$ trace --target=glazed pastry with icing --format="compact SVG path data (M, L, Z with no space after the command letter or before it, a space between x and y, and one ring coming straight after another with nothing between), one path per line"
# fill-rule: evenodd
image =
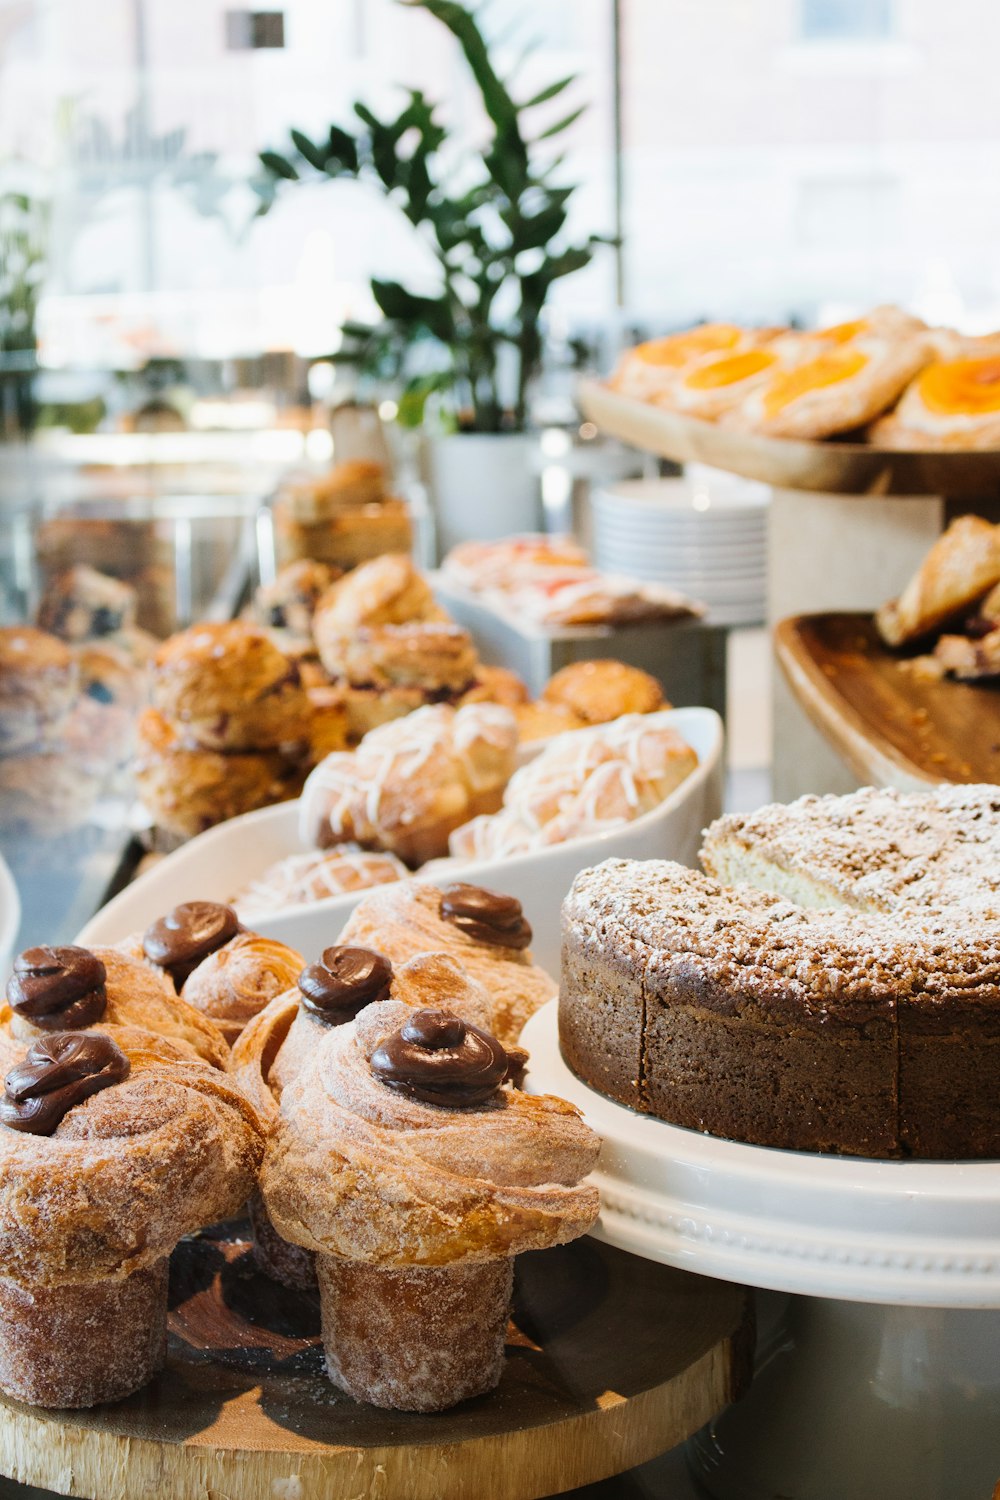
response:
M502 809L493 816L480 816L454 831L449 841L450 853L460 859L492 859L599 834L631 821L660 805L697 768L698 756L669 723L666 714L634 714L558 737L515 773L505 790Z
M556 985L547 973L533 963L530 950L531 928L516 898L458 881L442 888L413 880L375 889L358 903L341 932L340 942L374 948L386 955L397 967L425 952L450 954L470 978L483 986L490 998L492 1014L491 1030L507 1045L514 1045L530 1016L556 994Z
M409 873L400 860L390 853L363 850L358 846L346 844L329 849L290 855L271 866L232 898L232 903L242 921L294 907L405 878Z
M0 1107L0 1389L17 1400L48 1407L88 1407L126 1397L153 1377L166 1358L167 1259L180 1237L237 1212L254 1184L263 1148L262 1127L250 1103L220 1072L193 1061L173 1062L135 1037L119 1041L99 1032L54 1031L38 1038L7 1077Z
M110 1030L114 1036L125 1029L166 1039L179 1056L226 1068L230 1050L222 1031L213 1021L176 994L169 979L136 956L112 947L43 946L28 949L17 955L6 991L6 1004L0 1007L0 1038L6 1058L53 1030Z
M429 706L371 732L353 752L330 755L308 776L300 802L300 829L303 841L323 848L348 842L392 852L411 868L446 853L449 834L470 817L499 807L504 787L514 767L518 731L511 712L497 705L474 704L455 710L445 705Z
M604 723L627 714L650 714L669 707L658 681L648 673L619 661L607 659L572 663L554 674L544 688L542 696L546 702L566 707L583 721L591 724Z
M527 1096L505 1085L510 1060L498 1040L446 1010L418 1010L390 1001L365 1007L351 1025L331 1029L308 1065L285 1090L261 1179L264 1200L279 1232L316 1253L327 1367L332 1380L355 1397L390 1409L437 1411L494 1388L501 1376L515 1254L567 1242L588 1230L598 1214L597 1193L581 1181L596 1163L599 1141L573 1106L547 1096Z

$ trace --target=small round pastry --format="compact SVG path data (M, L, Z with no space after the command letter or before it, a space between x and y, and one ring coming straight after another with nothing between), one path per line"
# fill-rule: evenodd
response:
M464 692L458 703L463 704L475 702L493 702L506 707L515 708L529 703L530 696L526 683L509 668L479 663L476 668L475 678L471 687Z
M429 695L462 694L474 679L478 666L478 658L470 633L459 626L444 622L360 627L341 640L335 651L329 638L323 658L326 669L353 685L379 688L416 688Z
M128 938L122 946L124 950L142 958L157 969L172 985L176 993L180 994L189 977L200 964L227 944L243 931L236 913L230 905L204 900L180 903L148 926L140 938Z
M346 844L330 849L290 855L271 866L232 898L232 903L242 921L288 909L405 878L409 875L406 867L392 854L379 851L366 851L357 846Z
M21 1064L8 1073L0 1106L0 1389L17 1400L49 1407L87 1407L127 1396L150 1380L166 1358L167 1259L180 1237L236 1213L253 1187L263 1148L262 1125L247 1099L221 1073L192 1061L174 1063L152 1048L97 1032L56 1032L35 1040Z
M586 727L585 721L566 705L539 701L515 706L513 710L518 728L519 741L523 744L551 738L569 731Z
M227 1065L230 1047L216 1024L176 995L171 982L145 962L117 948L41 947L25 950L16 957L6 993L7 1004L0 1007L0 1035L22 1048L48 1031L128 1029L153 1033L170 1041L179 1054L223 1069Z
M55 636L31 626L0 627L0 756L50 743L57 739L71 708L77 689L77 666L70 649Z
M435 604L430 587L406 554L385 554L355 569L330 587L318 602L313 621L313 632L322 659L325 641L336 642L359 627L440 620L444 614Z
M600 1142L574 1107L552 1097L524 1095L506 1085L512 1061L496 1038L447 1009L413 1008L388 1000L368 1005L350 1025L329 1029L310 1062L284 1091L261 1178L263 1200L279 1233L316 1253L327 1369L332 1379L356 1398L391 1409L437 1411L495 1387L502 1371L514 1255L563 1243L590 1229L598 1213L597 1191L581 1182L595 1164Z
M134 769L137 793L157 826L176 839L185 840L229 818L283 800L292 795L285 760L275 752L221 753L187 745L174 727L155 709L146 709L140 717L136 727L137 747Z
M445 705L429 706L369 733L354 752L328 756L308 777L300 802L300 828L305 841L322 848L348 842L390 851L412 867L446 853L449 832L479 812L495 810L500 805L503 788L513 769L516 749L516 728L511 712L497 705L477 704L454 710Z
M184 983L181 992L181 998L216 1023L231 1047L249 1021L274 998L292 987L304 966L303 956L284 944L252 932L241 931L197 964Z
M69 642L78 643L108 636L135 626L137 606L136 590L129 584L100 572L85 564L79 564L51 577L46 586L36 615L39 628L50 632Z
M443 888L411 880L377 888L360 900L340 934L341 943L372 947L386 955L397 968L424 952L450 954L470 978L485 988L492 1007L491 1029L507 1044L514 1045L529 1017L558 993L552 978L531 960L531 930L519 902L513 897L458 881Z
M255 592L253 602L253 618L259 626L280 632L294 638L312 641L312 620L318 600L336 579L336 571L327 564L302 557L281 568L272 583L259 586Z
M660 683L648 673L619 661L607 659L572 663L554 674L544 688L542 696L546 702L562 705L586 722L592 724L604 723L627 714L648 714L670 707L664 697Z
M306 739L309 708L296 665L283 655L263 631L240 620L198 625L164 641L153 660L152 703L165 716L182 726L187 737L202 748L224 751L265 751Z
M345 683L340 687L346 718L348 747L357 747L366 736L382 726L406 717L428 706L425 691L418 687L361 687Z

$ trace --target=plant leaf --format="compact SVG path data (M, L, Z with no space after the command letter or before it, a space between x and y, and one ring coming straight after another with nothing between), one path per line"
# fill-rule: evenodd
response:
M556 97L577 80L578 75L571 74L547 86L520 106L523 111L550 101Z
M299 153L312 167L319 171L323 171L326 163L325 153L307 136L302 132L293 128L290 132L291 138Z
M588 105L584 104L568 114L539 134L535 139L541 141L551 138L567 129L588 110Z
M299 180L299 174L293 165L284 157L274 151L266 150L259 153L259 159L267 171L275 176L288 180Z

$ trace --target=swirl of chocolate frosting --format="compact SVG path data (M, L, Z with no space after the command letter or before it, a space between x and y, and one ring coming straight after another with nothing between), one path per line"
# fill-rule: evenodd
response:
M376 1048L369 1061L373 1074L388 1087L423 1102L451 1108L464 1108L481 1104L491 1097L507 1077L510 1061L504 1048L494 1037L446 1010L420 1009Z
M335 1025L351 1021L367 1004L388 999L393 970L390 961L383 955L369 948L345 945L331 947L325 950L320 961L305 968L297 979L303 1005L310 1013L328 1024Z
M206 901L194 901L181 904L147 928L143 938L143 950L147 958L170 974L178 993L190 974L202 960L229 942L242 928L235 911L228 905Z
M521 904L516 898L485 888L460 882L445 887L442 893L440 915L470 937L482 943L517 949L528 948L532 939L532 928L524 916Z
M40 1028L50 1030L68 1030L92 1025L104 1015L107 1003L105 964L88 949L75 946L42 946L25 950L16 956L6 993L11 1008Z
M19 1131L40 1135L51 1135L68 1111L87 1097L124 1080L130 1072L130 1059L107 1034L65 1032L40 1039L30 1047L24 1060L7 1074L0 1103L0 1123Z

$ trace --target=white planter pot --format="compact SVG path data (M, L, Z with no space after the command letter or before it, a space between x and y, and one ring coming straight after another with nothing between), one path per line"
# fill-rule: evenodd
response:
M541 529L540 483L531 463L538 440L533 435L516 433L500 434L461 433L430 439L427 445L428 482L436 521L438 553L441 558L457 543L472 539L490 540Z

